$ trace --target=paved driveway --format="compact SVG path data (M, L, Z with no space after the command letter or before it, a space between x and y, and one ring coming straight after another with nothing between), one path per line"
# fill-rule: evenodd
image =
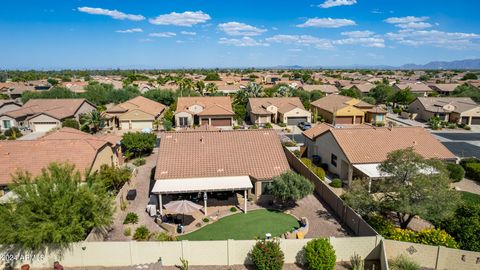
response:
M433 133L436 135L444 138L449 140L456 141L480 141L480 133L472 133L468 132L468 133L463 132L459 133L455 132L456 133L450 132L452 133Z
M465 157L475 157L480 159L480 147L466 142L455 142L451 141L449 142L443 142L441 143L445 146L453 153L458 157L462 158Z

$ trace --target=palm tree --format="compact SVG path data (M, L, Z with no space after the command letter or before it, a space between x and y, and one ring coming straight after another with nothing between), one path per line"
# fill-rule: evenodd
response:
M204 96L206 87L204 82L202 81L197 81L195 84L196 91L199 93L200 93L200 95Z
M212 83L208 83L206 86L206 92L209 92L207 93L213 94L217 92L218 90L218 86L216 84Z
M263 87L254 82L250 82L245 88L245 90L249 97L259 97L263 96Z
M288 86L280 86L277 91L277 94L282 97L291 97L292 95L292 88Z
M88 126L93 132L97 132L103 125L105 119L98 110L94 110L90 112L82 115L80 121L82 124L82 128L86 126Z

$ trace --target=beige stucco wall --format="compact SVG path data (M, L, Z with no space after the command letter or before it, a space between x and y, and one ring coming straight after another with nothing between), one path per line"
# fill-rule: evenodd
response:
M296 108L292 110L281 115L283 123L287 123L287 118L290 117L307 117L307 121L310 122L311 122L311 112L304 110L300 108Z
M155 120L155 116L147 113L143 111L139 110L131 110L119 116L119 120L121 121L136 120L146 120L153 121Z
M61 121L50 116L43 114L42 114L30 119L28 122L29 127L34 131L46 131L43 129L48 128L52 128L61 127ZM55 123L55 125L49 124L41 124L46 122L51 123ZM36 123L41 123L39 124L34 124Z
M324 135L317 137L315 141L311 141L310 139L306 139L305 144L307 147L307 154L310 159L313 155L317 155L321 157L322 163L327 163L330 172L339 175L342 180L346 180L348 171L348 166L345 165L345 161L348 165L348 160L334 138L328 131ZM337 156L337 165L335 168L331 163L331 155L332 153Z
M0 116L0 130L4 130L6 129L3 125L3 120L10 120L10 122L12 127L17 126L17 124L16 120L8 116L3 115L5 116Z
M175 115L175 125L178 126L180 122L179 123L179 118L183 117L187 117L188 119L188 126L192 126L193 124L193 115L186 112L180 112L176 114Z
M329 123L333 123L333 114L318 107L314 106L312 106L312 112L317 114L317 116L321 116L325 121L325 122Z
M105 164L108 165L112 165L112 161L113 161L113 165L118 165L118 161L116 156L110 146L107 145L100 149L96 156L91 168L91 173L92 173L99 170L101 166Z
M97 108L93 106L86 102L84 102L75 113L74 117L77 119L78 122L80 115L91 112L92 111L96 109Z
M253 114L250 114L250 118L251 122L258 125L262 124L271 123L271 117L270 115L266 116Z

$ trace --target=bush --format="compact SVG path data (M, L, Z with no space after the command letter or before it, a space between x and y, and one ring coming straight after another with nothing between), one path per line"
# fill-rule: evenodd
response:
M337 188L341 188L342 186L342 180L341 180L337 178L333 179L329 185L332 187Z
M477 158L470 157L472 158L465 158L461 160L459 164L463 167L465 168L465 165L469 163L480 163L480 159L479 161Z
M144 225L141 226L137 228L133 237L134 240L141 241L145 241L149 240L150 236L150 232L146 226Z
M445 231L440 229L435 229L431 228L433 229L425 229L420 231L416 233L416 239L415 243L425 244L428 245L432 245L443 246L451 248L459 248L459 246L455 239L449 234Z
M231 207L230 210L230 212L235 213L233 212L237 212L237 208L235 207Z
M309 158L301 158L301 161L317 176L322 180L326 179L325 178L325 171L323 168L315 166Z
M166 232L162 232L155 235L155 240L158 241L175 241L177 240L175 236L171 235Z
M286 124L282 122L281 122L277 124L279 125L278 126L282 127L286 127Z
M297 145L298 144L294 141L290 140L285 142L282 144L286 147L293 147Z
M466 130L471 130L471 127L467 125L466 125L462 128Z
M233 129L236 130L240 129L240 126L239 125L235 125L234 124Z
M171 131L173 127L173 125L172 121L164 119L163 124L164 129L167 131Z
M78 121L74 118L67 118L69 119L65 119L62 123L62 127L68 127L73 128L78 130L80 129L80 125Z
M354 254L350 260L352 266L352 270L364 270L364 261L361 256L355 253Z
M255 266L259 270L279 270L283 269L284 261L284 254L280 248L280 245L278 241L272 241L264 240L256 243L253 249L250 254L251 260Z
M106 189L115 193L119 191L124 184L129 181L132 175L131 169L127 167L123 167L109 166L105 164L99 168L101 169L92 174L87 177L87 182L92 183L96 183L101 185L106 188Z
M258 129L258 127L255 123L254 125L252 125L248 128L251 129Z
M390 269L395 270L420 270L421 268L419 264L415 261L408 257L404 255L401 255L396 258L390 261L389 260L389 265Z
M124 152L128 152L132 153L136 157L141 157L139 156L150 154L153 150L156 144L157 139L155 134L150 133L136 132L128 132L123 135L121 143Z
M458 126L454 123L449 123L447 126L448 129L456 129L457 127Z
M12 127L6 130L5 130L4 134L5 136L11 138L9 139L14 139L22 137L22 134L20 130L16 127Z
M393 108L393 113L398 114L399 114L403 111L399 108Z
M139 218L137 214L132 212L128 212L124 220L123 224L137 224L139 220Z
M138 166L136 167L141 166L146 164L146 160L143 158L138 158L133 161L133 165Z
M480 163L466 163L464 167L465 171L465 175L469 178L473 180L480 181Z
M292 153L298 158L300 158L301 155L301 151L299 150L294 150Z
M266 123L264 126L264 128L270 129L274 127L270 124L272 123Z
M276 177L274 177L272 183L268 187L268 191L277 199L281 200L282 202L289 203L294 202L303 198L307 196L312 193L314 189L314 185L307 179L301 175L296 173L292 171L288 171Z
M449 172L449 176L454 182L458 182L462 180L465 176L465 171L462 166L454 163L448 163L446 167Z
M335 251L327 239L322 238L320 239L315 239L308 242L304 248L305 259L308 270L334 270L336 263L336 258Z
M203 222L208 223L210 221L209 218L203 218L203 220L202 218Z
M132 228L128 227L124 229L124 233L123 234L128 237L129 236L131 236L131 229Z

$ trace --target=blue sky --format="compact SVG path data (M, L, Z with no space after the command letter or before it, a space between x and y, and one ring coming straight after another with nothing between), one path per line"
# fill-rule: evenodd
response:
M399 65L407 63L424 63L434 60L454 60L480 57L480 27L479 4L474 0L311 0L281 1L265 0L57 0L17 0L3 1L0 11L0 69L31 68L159 68L264 67L280 65L323 66L337 66L358 64L367 65Z

